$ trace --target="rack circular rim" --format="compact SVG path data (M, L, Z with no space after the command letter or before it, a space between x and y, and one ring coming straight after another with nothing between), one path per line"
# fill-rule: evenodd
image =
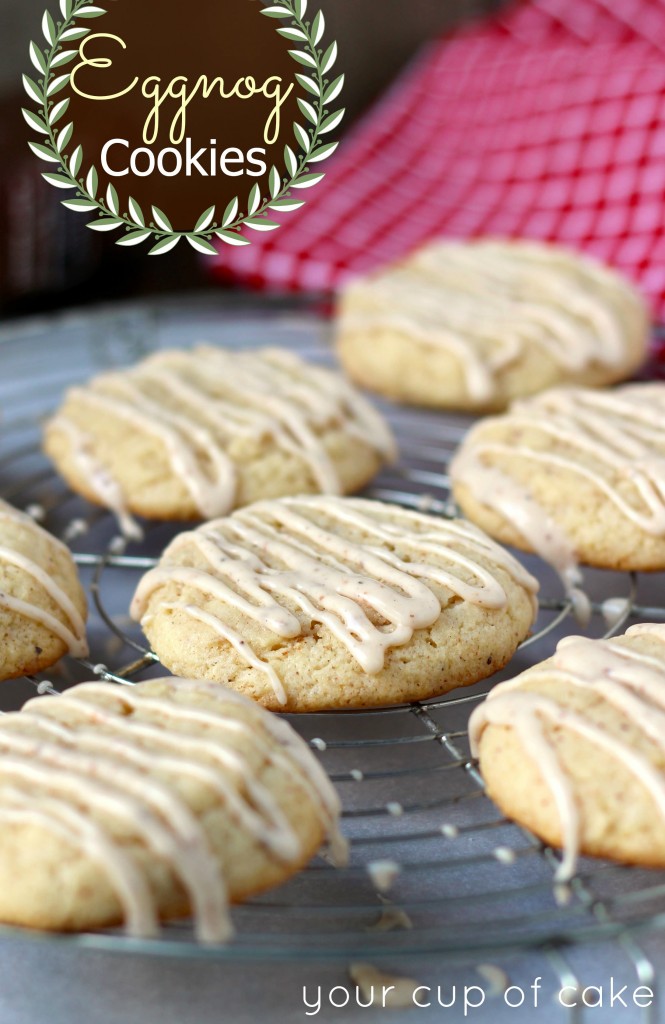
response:
M478 869L486 880L503 867L495 851L507 850L523 863L535 861L545 869L532 884L461 895L430 896L421 891L394 904L408 915L438 908L434 924L387 932L368 930L367 918L385 913L362 857L340 873L318 862L299 877L334 876L333 888L347 880L363 887L365 903L288 903L289 885L270 892L268 901L251 901L242 908L244 919L239 939L225 946L196 945L186 922L167 925L158 939L132 939L113 931L63 935L0 926L0 936L106 952L233 961L322 961L438 954L452 960L499 952L506 953L630 936L665 927L665 874L651 871L643 887L626 884L637 871L601 862L584 862L565 895L571 912L563 912L552 926L533 928L536 917L494 919L465 930L455 923L451 935L446 910L469 908L481 898L498 904L506 891L517 899L552 896L557 853L502 817L483 794L481 777L468 751L464 728L445 728L445 716L462 714L482 698L492 680L471 693L459 690L435 700L388 708L287 716L301 732L340 730L331 740L308 736L314 751L342 759L405 749L412 755L436 748L442 762L376 771L337 767L330 773L339 786L361 782L403 783L432 771L443 780L441 801L404 804L396 817L384 799L380 806L347 807L347 825L376 821L380 829L412 816L434 814L446 803L449 780L462 778L471 785L464 796L454 796L458 809L467 800L484 805L486 814L449 834L469 845L481 835L509 830L518 847L502 845L476 855ZM48 338L77 324L81 331L79 346L94 370L115 362L131 362L163 341L164 325L174 316L202 317L223 327L223 344L242 345L248 321L258 321L256 344L275 343L274 334L287 336L300 353L328 363L331 355L321 335L323 326L311 301L224 298L189 300L184 307L172 299L149 306L134 303L12 323L0 328L0 351L10 367L0 388L10 398L0 441L0 496L38 514L72 545L78 565L90 575L89 588L97 623L132 656L107 668L110 658L80 660L73 672L129 685L158 664L155 657L106 604L109 573L139 576L155 559L137 545L119 550L109 514L72 496L38 452L39 423L50 405L25 401L29 360L19 358L22 348L33 348L44 356L43 375L49 397L83 374L79 359L62 373L62 359L48 362ZM463 418L383 404L405 452L399 464L380 475L364 494L442 516L452 511L445 473L447 459L469 423ZM279 935L253 930L253 922L276 916L297 919L299 912L330 921L340 912L358 923L316 942L311 929ZM574 624L571 604L560 595L541 600L542 626L520 647L523 655ZM640 577L623 573L624 604L620 616L598 634L612 636L634 618L665 618L665 608L653 602L640 603ZM369 832L356 838L352 851L376 844L417 846L437 840L434 818L417 832ZM414 859L400 866L400 881L473 864L472 855L444 856L440 860ZM618 890L609 900L596 895L596 879L608 873ZM59 692L48 680L42 677L24 681L30 693ZM367 725L367 736L348 738L349 723ZM594 622L602 620L603 600L592 601ZM68 507L82 514L67 513L64 529L61 512ZM106 534L103 544L95 542L99 530ZM549 908L557 919L556 899Z

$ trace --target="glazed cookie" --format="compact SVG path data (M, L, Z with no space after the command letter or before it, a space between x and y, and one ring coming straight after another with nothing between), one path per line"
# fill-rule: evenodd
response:
M342 363L353 380L390 397L413 404L466 411L495 411L505 408L511 400L562 383L602 386L630 377L645 358L650 322L645 304L633 287L615 272L585 256L534 242L475 241L471 242L436 242L412 254L403 262L367 278L352 282L341 296L338 321L338 349Z
M333 841L333 858L343 863L347 847L337 831L339 805L334 789L311 751L285 722L216 684L169 678L124 687L100 682L78 685L61 696L33 698L21 711L0 717L0 916L3 923L60 931L90 930L123 922L129 934L142 938L157 934L158 921L192 914L198 940L218 943L231 935L228 904L280 883L305 865L326 837Z
M77 657L85 657L88 653L85 625L87 610L86 600L72 556L63 544L35 523L33 519L0 500L0 680L36 673L52 665L67 652Z
M464 514L500 541L537 553L554 565L568 584L577 582L577 562L610 569L644 571L665 569L665 383L627 385L608 393L583 389L556 389L514 404L507 414L479 421L468 434L450 467L454 495Z
M511 556L469 523L443 520L372 501L329 497L301 497L259 503L176 538L139 584L131 609L163 663L173 672L223 682L274 710L303 712L355 707L376 707L427 698L482 679L502 667L528 633L535 615L537 583Z
M361 488L395 452L390 430L374 408L335 372L306 364L295 355L275 348L238 353L201 345L191 351L162 351L130 369L106 374L68 392L61 410L46 425L45 449L72 488L89 500L115 510L131 535L129 512L156 519L209 519L256 500L294 493L346 493Z
M471 715L470 730L473 751L478 757L488 793L506 814L551 845L564 848L564 857L558 875L563 880L573 875L578 852L646 866L665 867L665 625L643 624L631 627L624 636L605 641L570 636L559 643L555 656L491 690L487 700Z

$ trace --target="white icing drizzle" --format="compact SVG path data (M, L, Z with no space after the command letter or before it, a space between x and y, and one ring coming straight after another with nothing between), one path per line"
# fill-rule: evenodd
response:
M173 473L181 480L203 518L224 515L234 507L237 485L237 466L229 451L237 438L270 438L278 448L305 460L318 488L325 493L340 493L341 485L338 472L324 442L329 429L338 429L374 448L382 459L392 460L397 452L389 428L377 412L339 374L303 363L295 355L272 348L251 352L233 352L200 345L190 352L168 351L155 354L133 368L96 377L86 386L69 391L71 401L100 409L131 424L137 431L149 434L164 445ZM120 486L96 460L91 460L85 435L69 418L65 408L51 421L49 429L68 431L73 457L103 503L121 513L126 502Z
M0 565L13 565L32 578L61 612L62 619L36 604L24 600L0 589L0 606L40 624L64 642L70 654L76 657L85 657L88 653L85 620L67 593L45 569L26 555L4 544L0 548ZM49 534L30 517L14 509L5 502L0 501L0 521L17 524L41 539L46 538L55 549L67 553L67 558L71 557L66 546Z
M166 788L143 772L135 772L116 761L65 750L55 745L0 733L0 745L9 750L0 763L0 778L6 777L30 787L44 788L51 796L80 804L89 811L96 809L111 815L127 828L135 830L151 853L165 860L188 893L196 920L198 938L205 942L223 941L230 936L230 926L226 916L226 895L219 869L207 845L202 828L185 803Z
M592 366L620 367L628 356L625 320L637 318L646 331L646 311L633 287L609 270L587 258L548 246L484 241L464 244L435 242L414 255L406 262L350 286L350 294L355 300L352 310L342 313L342 329L359 330L375 327L401 331L429 346L446 350L460 362L470 398L485 403L496 395L498 374L513 363L526 348L538 347L569 373L579 373Z
M18 567L35 580L46 592L53 601L60 606L62 610L72 624L74 634L83 635L85 631L85 622L83 617L69 597L48 573L26 556L5 546L0 546L0 561Z
M84 855L100 865L108 874L125 910L128 934L145 937L155 937L158 933L158 922L147 881L131 857L126 854L119 845L109 840L103 830L83 812L70 805L44 795L40 799L39 806L26 807L25 792L13 786L3 784L2 791L3 804L0 808L0 820L7 825L16 824L39 828L77 847Z
M531 549L552 564L569 586L580 582L574 544L556 522L556 514L539 506L527 487L510 477L510 464L521 461L571 473L592 483L630 523L649 536L665 537L665 384L655 383L624 386L608 393L578 388L553 389L533 398L516 402L504 416L482 421L472 429L449 467L453 484L463 484L478 502L497 511L517 528ZM499 429L504 440L494 440Z
M270 664L260 659L238 632L234 630L214 615L192 604L181 605L176 602L171 603L165 602L160 607L162 611L179 609L185 612L189 617L206 625L212 630L231 643L234 648L249 665L266 675L272 687L280 705L285 706L288 702L287 694L282 683L277 674ZM152 618L148 615L141 620L144 625Z
M438 596L433 586L483 608L503 609L508 600L499 579L477 559L487 559L494 567L503 569L532 596L535 616L537 583L516 560L469 523L432 518L391 506L388 513L395 522L385 522L385 507L367 500L326 497L302 497L259 503L178 537L165 551L159 566L147 573L139 584L131 606L131 615L145 625L160 605L150 601L160 588L174 583L241 612L247 619L283 639L303 635L301 620L291 607L299 608L307 621L324 624L347 648L365 673L375 674L383 668L387 650L408 643L416 630L434 624L447 600ZM232 630L212 611L199 609L184 597L166 605L205 623L230 642L247 663L266 673L282 704L286 695L272 668L255 653L240 630ZM180 562L194 556L205 561L205 569ZM396 546L408 552L408 561L395 555Z
M299 847L291 830L277 806L266 800L263 787L257 786L248 775L243 761L232 751L220 748L218 744L187 735L166 733L159 727L144 724L105 710L97 704L69 695L67 708L96 726L100 725L119 736L101 735L98 728L77 728L75 735L70 728L40 716L37 712L43 709L40 702L34 712L26 711L20 723L57 739L69 746L75 742L76 748L94 753L104 751L148 771L156 765L160 770L173 773L181 777L188 776L210 787L238 821L240 826L248 831L275 856L287 861L297 855ZM243 784L255 805L265 810L265 818L260 815L233 790L221 784L218 772L190 758L198 756L215 761L219 768L232 772ZM150 747L164 748L156 762L153 749L149 753L136 745L146 740Z
M664 754L665 750L665 657L656 657L614 639L594 640L582 637L568 637L559 642L555 656L535 670L531 670L495 688L471 716L469 730L472 752L477 757L484 730L490 725L508 726L517 733L527 755L537 767L552 796L560 819L564 856L557 872L557 881L567 881L574 874L583 830L573 785L558 757L555 744L544 727L546 722L556 729L574 732L615 758L646 788L665 824L665 778L645 754L638 751L618 735L611 735L579 712L570 709L549 696L525 687L545 683L553 689L566 684L595 693L614 708ZM665 624L647 624L632 626L625 637L653 637L665 646Z
M286 723L269 716L261 716L259 720L264 730L268 733L283 747L287 749L291 758L296 761L300 770L298 781L308 787L311 795L324 808L326 829L332 842L340 849L345 845L336 834L340 805L335 792L318 762L311 755L306 745ZM170 718L177 722L188 721L210 728L212 717L216 728L226 732L247 733L249 727L244 723L229 718L227 713L195 710L176 703L142 696L139 707L144 710L148 709L162 717ZM195 694L203 692L228 706L239 704L247 708L247 699L231 690L220 690L219 684L196 680L177 679L177 689L183 692L190 690ZM263 806L270 797L261 797L259 788L253 787L244 770L244 783L249 786L259 806ZM86 695L107 693L105 683L84 684ZM265 757L294 774L284 759L277 754L266 751ZM122 689L122 701L137 706L132 690ZM255 837L259 840L264 838L263 833ZM118 690L114 687L113 693L118 696ZM228 754L225 758L227 768L229 759ZM271 802L271 813L276 809ZM257 729L255 722L251 734Z
M307 745L295 731L283 720L275 716L260 713L260 723L264 730L287 752L290 759L296 762L300 770L299 781L308 787L312 796L325 816L325 824L330 842L340 851L339 863L343 863L346 857L347 843L339 833L337 820L341 809L340 801L324 770L317 759L313 757ZM207 681L183 679L179 678L176 686L182 691L204 692L211 697L220 700L219 684ZM178 706L178 712L174 713L173 708L162 703L159 708L160 714L177 718L184 714L196 721L196 713ZM223 701L229 705L238 704L247 707L247 699L234 691L223 689ZM238 728L237 724L231 723L225 714L217 714L214 724L223 729ZM275 763L284 764L283 760L275 753L265 755L275 759ZM104 684L88 684L89 688Z
M460 483L471 490L475 499L498 512L519 531L529 547L555 568L565 585L567 590L581 583L582 578L572 544L560 526L544 510L537 506L527 488L511 478L507 473L484 461L482 455L486 450L478 451L473 447L473 438L470 434L468 439L458 451L450 466L450 475L455 484Z
M262 757L284 771L312 797L323 826L343 859L345 844L338 835L339 802L326 774L301 740L282 722L276 728L269 715L237 694L202 682L168 678L157 682L168 687L168 697L150 696L144 684L125 688L103 683L81 684L56 697L34 698L19 712L0 717L0 820L33 824L67 840L102 867L121 904L127 932L140 937L156 934L158 907L140 860L125 845L128 832L152 855L162 859L188 896L200 941L223 942L231 933L226 885L222 869L202 823L180 793L177 783L199 782L266 853L288 864L302 860L302 844L269 789L255 777L250 761L233 745L233 737L250 742ZM235 707L251 712L248 718L233 717ZM200 697L214 698L214 708L201 703ZM102 812L108 821L102 823L95 812ZM174 724L165 730L164 721Z
M50 422L50 427L62 432L67 436L70 447L70 456L77 465L79 471L103 506L111 510L115 515L123 535L129 539L139 541L143 538L143 531L128 510L120 487L109 471L93 453L94 438L63 415L56 415Z

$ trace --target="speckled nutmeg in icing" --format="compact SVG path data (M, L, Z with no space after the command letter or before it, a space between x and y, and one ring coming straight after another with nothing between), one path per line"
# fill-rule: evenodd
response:
M491 690L486 700L472 713L469 730L473 754L478 755L491 794L509 814L517 797L509 791L520 784L514 776L511 782L497 765L506 751L495 730L510 730L525 757L520 777L527 788L533 771L551 797L556 821L547 825L549 833L558 833L564 854L556 879L566 880L573 876L580 851L643 863L665 866L665 624L646 623L633 626L621 637L602 641L572 636L561 640L553 657ZM655 813L657 836L645 836L642 850L635 846L636 835L621 835L631 826L621 824L624 816L620 776L597 779L597 793L582 765L587 764L590 750L603 754L638 787L643 823L653 829ZM539 835L544 831L543 821L538 819L539 795L535 790L513 815ZM571 770L573 752L581 770L575 778ZM494 731L496 739L490 750L483 739ZM577 694L584 704L572 706Z
M225 514L243 502L243 490L278 491L280 474L284 475L283 489L337 494L361 485L385 462L395 457L395 446L390 430L376 410L336 372L307 364L289 352L275 349L235 352L202 345L190 351L161 351L131 368L104 374L68 392L62 407L46 426L46 448L74 488L116 512L129 535L137 530L128 513L146 514L154 518L209 518ZM110 423L118 433L119 454L110 441ZM152 463L162 465L162 477L152 479ZM351 466L351 453L355 450L364 456Z
M20 906L0 895L0 919L33 925L35 916L47 928L76 927L69 917L96 925L113 923L119 911L129 934L140 937L155 935L174 886L182 892L193 916L196 935L203 942L224 942L232 932L228 909L244 869L234 871L219 853L220 828L233 828L243 839L248 860L257 857L259 877L243 881L251 889L261 889L260 864L276 865L277 876L287 877L313 853L311 836L329 836L337 863L345 860L347 847L338 830L339 802L331 783L311 752L290 727L238 695L206 682L169 678L127 687L101 683L81 684L56 697L41 697L28 702L22 711L0 717L0 819L3 837L19 826L44 837L45 858L49 856L49 841L66 844L68 869L60 882L64 896L55 895L47 908ZM86 878L91 869L115 896L97 906L94 893L89 899L90 907L77 906L77 877ZM315 826L303 830L291 813L293 794L306 803ZM0 837L0 873L6 873L11 844L5 849ZM279 787L289 786L293 792L285 803ZM60 864L51 868L56 879Z
M150 635L154 618L175 612L206 626L210 639L228 643L246 664L267 678L279 705L287 706L288 694L278 662L261 656L250 641L255 628L279 641L299 641L316 623L328 630L357 666L357 673L380 675L390 652L409 644L416 633L434 625L450 600L492 612L507 610L509 602L502 574L530 598L530 622L535 614L537 583L516 560L469 523L434 518L367 500L326 497L301 497L259 503L176 538L166 550L158 566L142 578L130 611Z
M478 422L468 434L450 465L454 493L464 513L500 539L538 553L556 568L568 585L579 583L578 563L621 569L652 570L665 568L665 383L626 385L609 392L575 388L554 389L531 399L516 402L506 414Z

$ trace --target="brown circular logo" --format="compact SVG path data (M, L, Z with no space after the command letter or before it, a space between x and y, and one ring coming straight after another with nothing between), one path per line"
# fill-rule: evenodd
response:
M166 252L184 237L201 252L215 252L213 240L247 245L248 230L272 230L280 225L276 218L303 204L302 191L324 177L317 165L336 149L329 136L344 114L333 106L343 86L343 76L333 76L338 47L323 42L325 27L323 12L307 16L307 0L283 0L267 5L258 0L194 0L190 6L174 0L111 0L106 8L81 0L61 0L58 20L47 11L41 24L47 47L31 43L30 54L39 76L24 78L25 89L38 108L23 111L29 125L44 138L29 144L37 156L59 166L43 174L55 187L77 190L63 202L72 209L94 215L89 227L98 230L119 230L118 244L129 245L152 241L151 253Z

